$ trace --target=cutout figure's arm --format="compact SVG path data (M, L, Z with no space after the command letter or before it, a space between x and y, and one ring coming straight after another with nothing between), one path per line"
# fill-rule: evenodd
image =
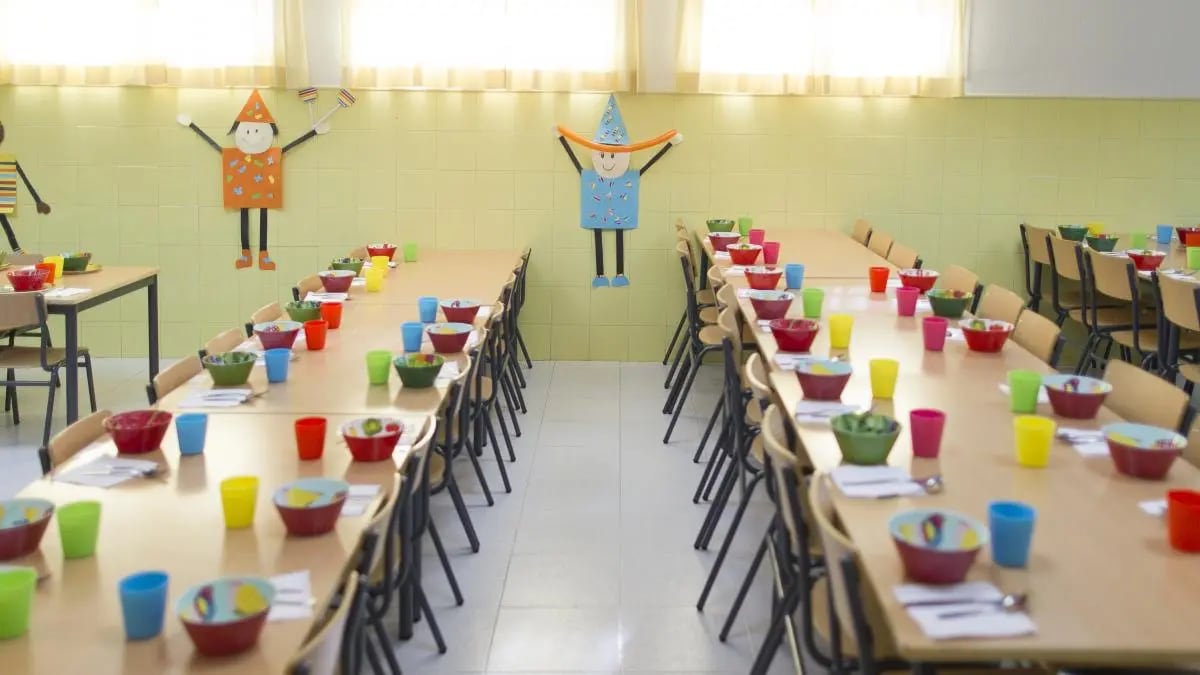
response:
M281 153L285 154L290 150L311 139L318 135L323 135L330 130L329 124L321 123L283 147Z
M181 113L177 117L177 122L181 125L189 128L202 138L206 143L219 153L223 150L219 144L193 122L189 115Z
M578 173L582 174L582 168L580 163L569 144L566 138L555 127L555 133L558 139Z
M40 197L28 178L18 161L15 165L16 170L23 182L26 188L35 201L37 211L41 214L48 214L52 211L50 205L42 201Z
M682 134L677 133L669 142L668 144L663 146L639 171L639 176L643 175L675 145L682 142L683 138Z

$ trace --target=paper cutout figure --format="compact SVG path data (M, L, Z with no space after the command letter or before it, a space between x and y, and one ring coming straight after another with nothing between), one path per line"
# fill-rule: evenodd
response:
M638 228L640 177L674 146L683 141L683 136L673 129L649 141L630 143L624 121L614 96L610 95L598 127L591 141L560 125L556 129L557 137L580 176L580 226L593 231L595 239L596 274L592 282L593 287L609 286L611 282L604 274L602 232L612 230L616 239L616 274L611 281L612 286L621 287L630 285L624 270L624 231ZM641 169L630 169L631 152L658 145L667 142ZM591 150L592 168L584 170L569 144L568 138Z
M309 113L310 123L315 126L314 109L314 105L318 97L318 90L314 87L310 87L299 90L298 94L300 100L305 103Z
M221 180L225 208L240 210L241 254L235 262L235 269L245 269L253 265L249 240L249 211L254 208L259 209L259 240L258 267L263 270L275 270L276 266L268 251L268 210L282 208L283 190L282 159L287 152L318 134L325 134L330 127L320 123L282 148L271 147L279 130L258 90L253 90L228 133L234 136L235 148L223 148L195 124L187 114L181 114L176 118L180 124L191 129L221 155Z
M3 228L13 253L23 253L7 216L15 216L17 212L17 178L21 180L34 200L37 212L43 215L51 213L51 206L42 200L21 167L16 157L8 154L0 153L0 224ZM4 126L0 122L0 144L4 142L5 135Z

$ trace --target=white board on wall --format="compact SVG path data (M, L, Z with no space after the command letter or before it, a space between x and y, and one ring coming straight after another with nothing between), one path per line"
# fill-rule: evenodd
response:
M1195 44L1195 34L1200 24L1200 0L971 0L969 4L965 92L975 96L1036 96L1138 98L1200 98L1200 55Z

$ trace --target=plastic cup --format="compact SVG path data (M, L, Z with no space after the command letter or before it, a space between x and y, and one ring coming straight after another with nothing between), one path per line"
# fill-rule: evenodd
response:
M1053 419L1034 415L1020 415L1014 418L1015 448L1018 465L1033 468L1041 468L1047 466L1056 428L1056 424Z
M325 346L328 328L328 323L325 319L307 321L303 324L306 341L306 346L309 351L314 351L323 350Z
M1010 410L1015 413L1032 414L1036 412L1038 395L1042 382L1042 377L1039 373L1028 370L1013 370L1008 373L1008 384L1010 391Z
M303 417L295 421L294 426L299 460L313 460L322 458L327 429L327 420L323 417Z
M821 315L824 295L824 290L817 288L804 288L801 292L804 318L819 319Z
M438 298L431 296L423 296L418 299L419 318L422 323L432 323L437 320L438 302Z
M1106 228L1105 224L1097 222L1092 222L1087 224L1088 233L1093 236L1099 235L1104 233Z
M994 501L988 505L989 526L991 537L991 554L994 563L1002 567L1021 568L1027 565L1036 515L1036 510L1031 506L1017 501Z
M1200 270L1200 247L1187 246L1186 265L1189 270Z
M898 315L904 317L911 317L915 315L916 305L921 292L918 289L909 287L896 288L896 302Z
M871 293L882 293L886 291L887 283L890 273L890 268L883 266L873 266L868 269L868 273L870 289Z
M792 290L801 289L803 285L805 266L799 263L788 263L785 267L785 272L786 288Z
M100 501L79 501L58 507L55 511L64 558L71 559L87 558L94 555L98 537L101 508Z
M7 639L21 636L28 630L31 608L38 575L34 569L27 567L13 567L0 573L0 639Z
M415 242L407 242L403 244L403 258L405 262L417 262L418 258L418 244Z
M751 229L745 234L748 237L749 243L761 246L764 242L765 238L765 230L761 229Z
M144 640L158 636L163 628L168 590L169 577L166 572L151 571L136 573L124 578L119 582L118 587L126 636L128 640Z
M404 351L410 353L420 352L424 331L424 324L418 321L414 322L404 322L401 327Z
M374 266L363 271L366 281L365 287L368 292L378 292L382 290L384 275L384 271Z
M267 374L268 383L281 383L287 381L290 360L291 356L291 350L279 348L265 350L264 357Z
M320 312L321 317L327 322L329 330L339 329L342 317L343 307L341 302L322 302Z
M846 349L849 347L853 323L853 317L846 314L834 314L829 316L830 340L830 346L834 349Z
M1167 494L1167 516L1168 536L1170 545L1177 550L1185 552L1200 552L1200 493L1192 490L1169 490Z
M187 456L201 454L205 445L207 421L208 417L206 413L185 413L176 415L174 419L176 427L178 445L181 455Z
M893 359L872 359L869 364L871 386L873 398L884 399L889 399L893 398L898 377L899 362Z
M945 317L928 316L923 318L922 323L922 327L924 346L927 351L933 351L938 352L943 351L948 331L949 322Z
M33 266L37 269L45 271L47 274L44 283L51 284L55 281L55 273L56 269L54 264L50 262L43 262L41 263L37 263Z
M372 350L367 352L366 357L368 380L371 385L379 385L388 383L391 367L391 363L393 356L391 351L385 350Z
M781 243L777 241L764 241L762 244L762 250L763 260L765 265L777 265L780 253Z
M370 259L372 268L377 269L385 273L388 272L390 260L389 256L371 256Z
M64 256L47 256L43 258L43 263L50 263L54 265L54 271L51 277L47 278L47 283L52 283L56 280L61 278L62 276L64 264Z
M1172 225L1168 224L1158 224L1156 227L1156 239L1159 244L1170 244L1172 240L1174 229Z
M934 409L915 409L910 412L910 427L913 453L915 457L928 458L934 458L938 457L945 424L946 416L944 412Z
M749 233L753 227L753 217L738 217L737 222L740 235L744 237L749 236Z
M1130 236L1130 248L1137 249L1143 249L1147 248L1148 238L1146 233L1132 233Z
M259 478L251 476L240 476L226 479L220 483L220 491L224 518L227 529L240 529L250 527L253 523L257 498Z

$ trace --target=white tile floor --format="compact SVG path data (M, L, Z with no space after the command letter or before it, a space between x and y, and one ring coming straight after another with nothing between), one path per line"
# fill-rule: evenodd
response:
M691 494L703 469L690 459L718 393L719 371L714 367L700 377L670 445L660 443L668 418L662 414L664 368L655 364L537 362L527 375L529 414L519 417L524 436L516 440L518 462L508 465L514 492L504 495L493 459L483 466L497 500L487 508L469 465L455 467L482 544L480 552L472 554L447 494L435 495L432 509L467 601L457 608L431 547L424 565L426 589L450 650L439 656L427 629L419 623L414 638L396 648L401 663L407 673L744 673L748 670L769 619L769 576L760 574L727 644L719 643L717 634L771 512L762 494L751 506L704 613L694 607L720 539L706 552L692 550L692 541L707 509L691 503ZM22 392L23 424L0 424L0 497L11 495L40 474L35 451L40 441L43 399L39 393ZM144 361L102 359L97 365L99 404L114 410L143 406L146 374ZM793 672L786 649L777 655L771 673Z

